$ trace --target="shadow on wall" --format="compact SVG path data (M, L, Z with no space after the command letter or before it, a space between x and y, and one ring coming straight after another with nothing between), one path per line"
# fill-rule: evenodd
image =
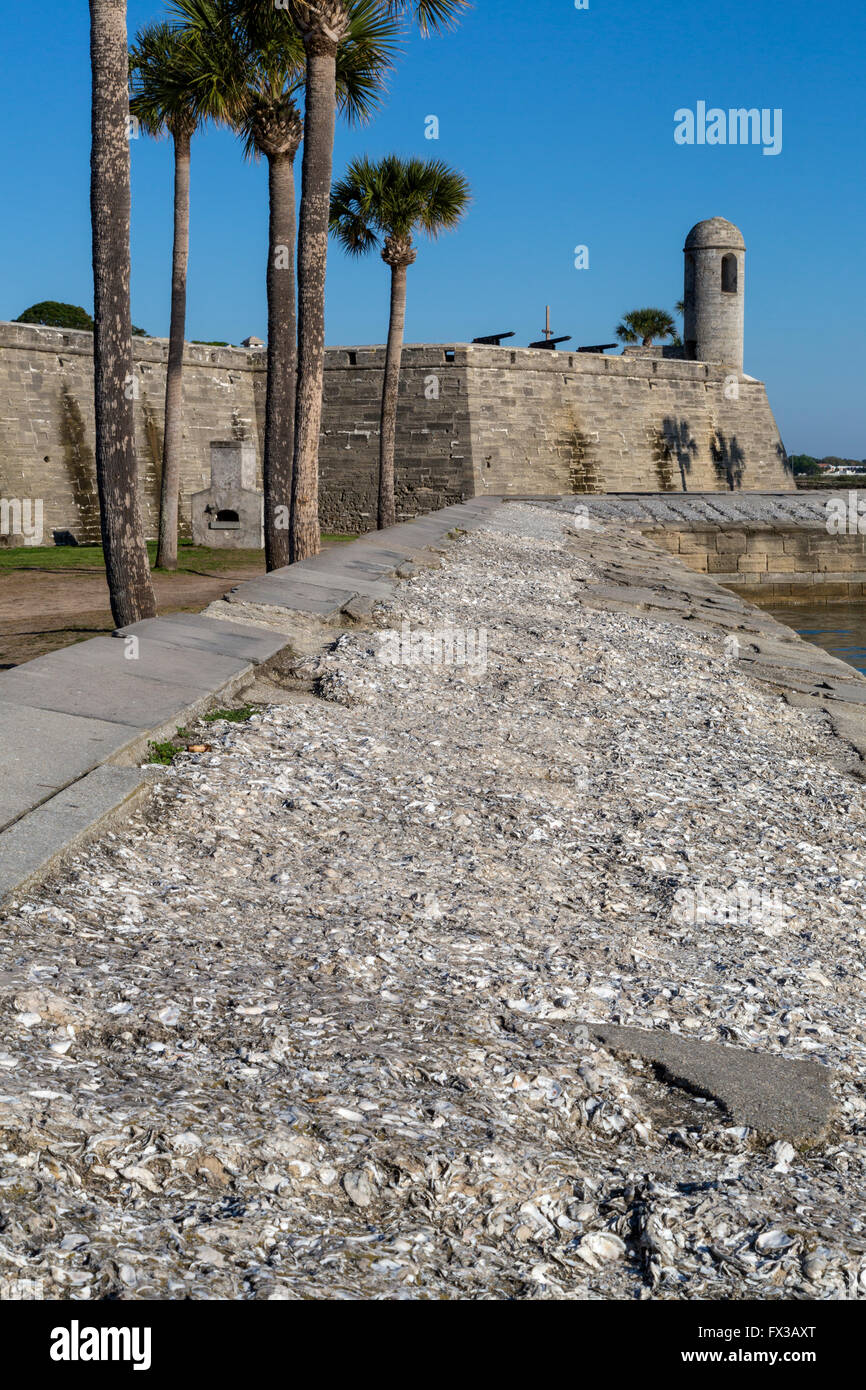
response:
M592 457L591 442L583 431L574 426L571 438L571 463L569 473L571 493L597 493L602 491L596 465Z
M100 522L94 453L87 440L86 428L80 405L65 384L61 389L61 439L65 464L78 514L83 540L99 540Z
M698 446L687 420L683 419L678 420L673 417L665 417L662 422L661 434L663 451L662 460L669 464L675 460L679 471L682 492L688 491L687 476L691 471L693 458L698 454ZM672 476L666 490L676 490Z
M745 466L745 455L734 434L728 438L718 429L711 441L710 447L713 464L719 479L725 481L729 490L741 489Z
M145 434L154 482L152 494L158 507L161 489L163 450L163 433L160 427L158 412L143 392L142 397L142 408Z
M163 443L157 410L150 401L146 391L141 389L141 406L147 450L147 456L143 470L140 452L136 448L136 454L141 479L140 504L147 534L151 536L158 533L162 472ZM180 535L187 535L180 519Z

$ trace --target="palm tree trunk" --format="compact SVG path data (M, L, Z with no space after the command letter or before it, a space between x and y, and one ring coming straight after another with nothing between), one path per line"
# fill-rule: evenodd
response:
M174 194L174 231L170 330L166 381L164 438L158 544L156 566L173 571L178 566L178 513L182 432L182 385L186 311L189 242L191 137L186 131L174 132L175 171Z
M97 483L100 503L102 537L112 614L117 627L155 615L156 609L139 509L134 430L134 379L131 340L129 223L130 205L128 66L126 0L90 0L92 97L91 204L94 285L94 373Z
M267 388L263 470L266 566L268 571L288 565L290 561L289 519L291 515L297 359L295 279L295 241L297 236L294 176L294 155L286 153L268 156L270 205L267 286L268 312Z
M298 254L298 371L291 539L291 557L294 562L318 552L320 545L318 506L318 453L324 380L325 344L325 283L336 106L336 46L315 35L305 39L306 67L303 175Z
M378 530L396 524L395 497L395 448L399 382L404 335L407 281L407 264L391 265L391 291L389 328L385 363L380 428L379 484L378 497Z

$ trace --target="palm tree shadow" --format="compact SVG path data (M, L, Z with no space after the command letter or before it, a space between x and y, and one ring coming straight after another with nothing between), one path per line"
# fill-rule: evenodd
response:
M728 439L721 430L716 430L710 444L711 457L719 480L725 482L729 490L741 489L745 465L745 455L734 434Z
M691 471L693 456L698 453L698 445L693 437L688 422L684 419L678 421L672 417L665 417L662 422L662 432L666 449L669 457L675 457L680 471L683 491L687 491L686 475Z

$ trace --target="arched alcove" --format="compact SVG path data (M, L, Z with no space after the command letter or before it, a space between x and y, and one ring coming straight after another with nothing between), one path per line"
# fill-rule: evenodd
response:
M728 253L722 256L721 267L721 286L722 292L736 294L738 289L738 267L736 254Z

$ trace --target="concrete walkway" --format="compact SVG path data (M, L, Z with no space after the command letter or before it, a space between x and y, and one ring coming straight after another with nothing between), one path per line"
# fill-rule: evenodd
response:
M165 736L247 683L253 671L291 643L290 635L188 613L139 622L113 634L56 651L0 675L0 899L42 874L100 827L128 810L147 785L147 773L139 765L150 741ZM486 498L458 504L383 531L369 533L344 546L236 586L226 597L231 603L264 604L333 622L352 603L389 597L404 565L457 527L468 531L479 524L500 499Z

